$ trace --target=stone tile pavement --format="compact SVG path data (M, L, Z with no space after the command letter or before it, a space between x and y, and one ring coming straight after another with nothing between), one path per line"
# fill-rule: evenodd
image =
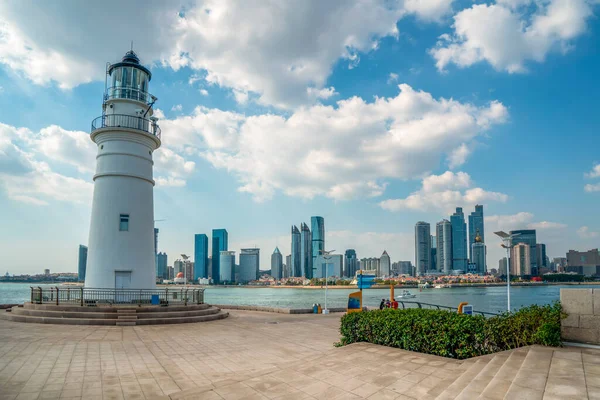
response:
M0 399L316 399L563 399L600 399L600 351L575 348L554 349L531 347L460 361L368 344L357 344L335 349L332 344L339 339L339 314L323 315L292 315L232 310L229 318L212 322L163 326L157 325L131 327L46 325L28 324L0 320Z

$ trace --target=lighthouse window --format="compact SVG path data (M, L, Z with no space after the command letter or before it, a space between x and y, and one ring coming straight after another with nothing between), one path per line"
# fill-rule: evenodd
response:
M120 214L120 218L119 231L128 231L129 225L129 214Z

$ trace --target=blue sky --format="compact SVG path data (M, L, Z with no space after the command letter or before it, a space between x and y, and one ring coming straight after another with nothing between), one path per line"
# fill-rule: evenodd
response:
M261 267L266 270L275 245L288 254L290 225L309 221L312 214L325 217L328 249L356 248L359 257L379 256L386 249L393 261L414 259L414 223L422 219L434 224L461 205L468 214L478 202L485 205L489 268L495 267L501 254L491 232L497 229L536 228L551 257L563 256L567 250L598 248L600 224L597 208L600 192L598 91L600 6L592 0L402 1L370 2L179 2L108 3L101 10L87 3L4 2L0 4L0 184L2 271L36 273L47 267L54 271L76 271L77 245L87 243L96 148L88 137L91 120L100 115L106 62L118 62L134 40L134 49L153 73L149 91L157 96L164 145L155 154L155 213L161 233L158 247L173 257L181 253L193 253L193 234L226 227L232 251L255 245L261 248ZM138 15L133 24L126 15Z

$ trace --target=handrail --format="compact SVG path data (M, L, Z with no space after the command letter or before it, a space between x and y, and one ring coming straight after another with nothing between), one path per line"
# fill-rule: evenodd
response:
M91 133L102 128L113 127L117 128L119 127L140 130L157 137L161 139L161 129L154 121L140 117L122 114L106 114L96 118L92 121L91 128Z
M156 98L148 92L142 90L130 87L124 86L114 86L106 89L104 96L104 101L111 99L121 98L139 101L149 104Z
M410 305L411 304L415 304L419 308L423 308L423 306L428 306L425 308L435 308L438 310L443 310L458 311L457 307L446 306L420 302L410 301L405 301L397 300L398 303L401 304L403 309L410 308L405 306L405 303ZM485 316L496 316L500 314L473 310L474 315L476 313Z

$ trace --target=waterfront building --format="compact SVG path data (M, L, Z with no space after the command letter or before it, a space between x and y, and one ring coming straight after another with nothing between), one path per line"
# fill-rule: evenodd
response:
M174 274L176 275L181 272L182 274L184 271L184 264L182 260L178 259L176 261L175 259L173 266L174 270Z
M222 275L220 272L220 255L222 251L228 251L228 233L226 229L213 229L212 234L212 275L213 283L216 284L220 283L220 278Z
M538 268L548 267L546 251L546 245L541 243L536 243L536 264Z
M256 248L249 248L247 249L241 249L239 257L239 282L245 283L259 279L260 253L260 249Z
M284 277L283 274L283 258L280 251L277 246L271 256L271 275L274 279L279 280Z
M158 253L157 258L157 278L162 279L168 279L168 258L166 253L160 252L162 253Z
M157 99L148 93L148 85L151 79L151 71L140 64L138 56L132 51L128 51L120 62L107 65L106 71L108 86L103 96L102 115L93 121L90 138L97 146L96 169L94 176L94 191L92 203L85 286L89 288L113 288L154 289L156 284L156 264L154 238L153 165L153 152L161 146L160 132L152 106Z
M303 276L301 272L301 236L300 232L297 227L298 226L293 225L291 231L291 265L290 276L295 277L299 277Z
M508 261L506 257L503 257L503 258L499 260L499 266L498 271L499 275L506 275Z
M208 277L212 279L212 255L208 257L207 269Z
M431 235L431 242L430 240L431 246L430 267L432 271L438 271L437 260L437 249L436 236Z
M301 227L300 229L301 233L300 254L301 252L300 263L301 276L302 276L308 279L312 278L313 267L312 246L312 237L311 232L307 224L301 222Z
M447 275L451 273L453 259L452 256L452 224L446 219L444 219L436 224L436 247L437 269Z
M167 267L168 273L168 278L169 280L173 280L175 275L174 271L174 267L173 266L169 266Z
M391 261L390 257L387 252L385 249L382 255L379 260L379 272L378 276L381 277L389 277L391 274Z
M336 277L341 277L343 272L343 264L344 256L340 254L332 254L327 256L319 255L315 260L315 278Z
M344 271L343 276L351 278L355 276L358 269L358 262L356 252L354 249L347 249L345 252L344 267Z
M487 272L486 259L486 247L481 236L479 235L479 231L476 231L476 235L474 239L474 243L471 245L471 262L474 266L474 273L478 274L483 275Z
M515 230L508 232L512 235L516 235L511 240L511 245L514 246L521 243L527 243L530 247L529 253L530 257L530 261L529 263L531 270L530 275L537 275L537 257L536 246L537 242L536 237L536 230ZM514 248L513 246L513 250L511 252L511 259L513 258ZM513 271L512 265L510 270Z
M567 258L565 257L554 257L552 261L554 271L561 272L565 271L565 270L567 266Z
M312 216L311 219L312 241L312 252L313 264L317 256L321 255L325 248L325 235L324 218L319 216Z
M531 256L530 258L531 246L527 243L518 243L513 247L512 252L513 255L511 256L510 265L511 275L520 276L532 276Z
M219 278L219 282L226 284L227 283L234 283L235 263L235 251L224 250L219 252L219 271L220 275Z
M415 224L415 261L416 275L419 276L423 275L430 269L431 245L430 224L426 222L420 221Z
M414 276L415 272L414 273L414 268L411 261L399 261L399 274L404 275L409 275Z
M598 249L594 249L583 252L571 250L566 254L567 263L566 272L573 272L589 276L596 276L600 275L600 254Z
M477 237L477 231L479 231L479 235L482 243L485 243L484 216L483 205L475 205L475 210L469 215L468 220L469 246L469 259L473 262L472 246L475 242L475 238Z
M365 258L361 259L360 264L360 269L365 270L372 270L377 272L378 274L380 268L379 264L380 262L379 258L373 257L369 257L371 258Z
M87 261L88 251L88 247L84 245L79 245L78 258L78 280L82 282L86 281L85 280L86 274Z
M208 260L209 256L208 249L208 236L205 234L194 234L194 261L195 265L194 274L194 280L197 281L201 278L208 278Z
M49 276L50 274L50 269L44 269L44 274L45 276Z
M184 263L185 271L185 275L187 279L188 282L194 280L194 263L188 260L185 260Z
M452 233L452 260L453 269L465 271L467 270L468 257L467 250L467 228L464 217L463 211L461 207L457 207L455 213L450 218Z
M291 254L286 256L286 261L284 271L284 278L288 278L293 276L292 272L291 274L292 263L291 258Z

